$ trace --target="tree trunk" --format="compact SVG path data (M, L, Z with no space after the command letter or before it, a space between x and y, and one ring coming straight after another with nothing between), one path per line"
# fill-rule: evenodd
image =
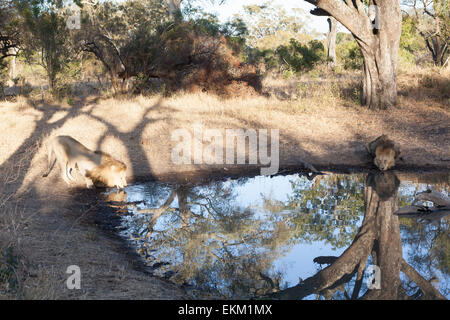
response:
M435 35L428 38L425 40L428 48L431 52L434 65L438 66L442 66L444 62L444 54L443 47L441 44L441 40L439 35ZM430 43L431 40L431 45Z
M329 28L327 36L327 58L329 65L334 67L336 64L336 45L337 25L337 21L335 18L331 17L327 19L329 26Z
M51 66L47 65L47 72L48 82L49 90L52 94L55 92L53 92L55 84L55 76L53 70L53 68Z
M375 174L369 173L366 179L366 184L364 189L366 214L374 214L376 218L376 222L377 240L372 252L372 259L379 268L381 272L380 283L380 290L369 290L364 296L365 299L397 299L400 285L400 270L402 262L402 247L398 217L393 214L397 209L399 181L395 174L389 171Z
M397 104L397 69L398 63L397 59L399 51L391 46L382 46L376 41L371 47L367 48L362 44L360 44L362 49L364 63L362 84L361 101L362 104L367 106L371 109L386 109Z
M371 30L371 34L368 41L363 41L357 38L356 39L361 48L364 62L363 73L361 99L361 103L367 106L371 109L386 109L396 105L397 101L397 81L398 59L399 44L401 32L401 14L398 6L398 13L392 7L380 7L381 14L379 14L378 27Z
M16 48L12 48L14 49L10 49L13 51L13 55L11 60L10 71L10 77L13 81L16 77L16 58L19 50Z
M433 61L436 66L442 66L444 62L445 48L447 42L444 37L444 42L442 42L441 22L438 13L435 13L433 17L435 21L435 30L434 35L426 39L427 48L428 47L432 54ZM431 44L429 43L431 39Z

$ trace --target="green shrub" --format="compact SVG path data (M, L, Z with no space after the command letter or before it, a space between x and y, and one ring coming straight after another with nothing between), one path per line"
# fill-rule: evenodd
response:
M1 254L0 261L0 284L6 284L6 287L9 292L14 292L18 289L19 285L19 280L16 271L18 267L19 263L19 256L14 252L14 248L12 246L8 246Z
M359 46L355 40L348 41L342 42L336 45L336 53L338 61L342 64L345 69L354 69L358 70L362 68L363 64L363 58L362 53Z
M318 62L325 62L325 53L323 44L320 41L316 40L309 41L307 44L303 44L298 41L294 39L291 39L289 45L281 45L276 49L276 53L278 57L280 64L288 64L290 70L291 69L297 73L311 70Z

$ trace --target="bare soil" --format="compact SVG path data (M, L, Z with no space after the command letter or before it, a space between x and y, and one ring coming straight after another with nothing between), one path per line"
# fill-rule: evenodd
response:
M433 88L421 88L420 96L406 76L399 81L402 85L398 108L384 111L371 111L359 106L347 97L333 93L333 87L319 85L306 88L307 95L289 93L292 84L279 87L271 97L257 96L246 98L223 99L204 93L189 93L172 96L105 98L94 96L76 98L71 104L19 98L16 102L0 102L0 178L0 213L4 214L0 222L0 251L12 244L16 247L21 258L21 297L35 299L190 299L184 290L162 279L151 276L135 254L113 231L114 216L99 198L96 191L83 189L82 183L69 187L65 185L56 169L47 179L41 176L46 167L46 144L49 138L58 135L71 135L92 150L102 150L125 162L128 168L127 174L129 182L149 179L190 181L217 177L258 174L258 166L234 165L176 165L172 163L171 152L176 142L170 139L175 128L185 128L191 132L194 124L201 123L204 128L217 129L224 133L226 128L261 129L280 129L280 172L294 172L303 168L302 161L306 161L320 170L351 172L373 169L373 165L365 150L364 144L385 133L402 149L403 161L397 164L396 169L404 172L426 170L450 172L450 115L448 98L437 95ZM65 283L67 277L66 270L69 265L79 265L82 273L82 290L67 290Z

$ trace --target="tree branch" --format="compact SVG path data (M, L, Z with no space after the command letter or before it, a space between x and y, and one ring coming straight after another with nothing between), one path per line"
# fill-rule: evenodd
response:
M353 0L356 1L356 7L340 0L305 0L305 1L314 5L327 12L334 17L343 25L354 35L360 39L364 42L369 43L368 35L370 34L367 25L368 18L364 11L360 12L357 10L359 0ZM363 14L367 19L363 24Z
M426 280L413 268L403 259L402 258L401 270L408 278L418 285L426 297L427 298L443 300L447 299L442 295L439 292L431 283Z
M424 12L430 16L430 17L435 18L435 15L430 12L425 8L424 7Z

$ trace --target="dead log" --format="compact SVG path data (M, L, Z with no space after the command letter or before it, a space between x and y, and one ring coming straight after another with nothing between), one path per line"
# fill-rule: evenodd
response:
M401 217L413 218L418 219L423 219L429 222L437 221L450 214L450 198L447 197L440 193L435 191L427 190L427 191L419 193L415 198L413 202L413 205L402 208L393 213ZM433 207L430 207L423 205L414 204L419 201L429 201L433 203Z

